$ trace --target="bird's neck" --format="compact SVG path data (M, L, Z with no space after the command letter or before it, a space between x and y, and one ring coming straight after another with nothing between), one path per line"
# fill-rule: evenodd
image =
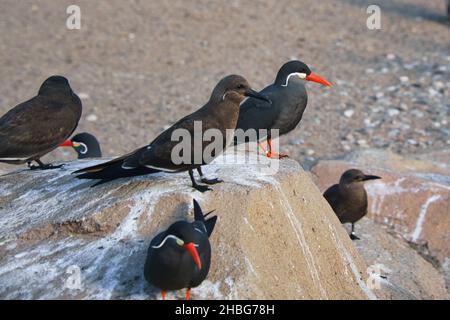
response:
M366 192L362 183L351 183L347 184L341 183L343 184L339 184L339 188L342 194L350 194L353 196L351 197L359 196L364 197L366 194Z

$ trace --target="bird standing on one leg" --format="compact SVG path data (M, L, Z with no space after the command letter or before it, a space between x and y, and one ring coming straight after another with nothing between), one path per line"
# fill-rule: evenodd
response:
M11 164L19 164L28 163L29 167L33 169L49 169L61 167L42 163L41 157L55 149L68 138L73 133L77 126L82 113L82 107L81 100L72 90L67 79L61 76L53 76L46 79L39 89L38 95L29 100L18 105L12 109L0 118L0 162ZM30 165L34 161L38 163L38 167Z
M165 231L157 235L150 243L144 268L144 275L146 280L155 286L161 289L163 300L167 290L174 290L187 289L186 298L189 301L191 289L200 285L206 277L209 271L211 259L211 247L209 238L214 228L217 218L216 216L204 220L212 211L204 215L197 201L193 199L194 209L194 222L190 223L186 221L178 221L174 223Z
M355 169L350 169L343 173L338 184L333 185L325 191L323 195L328 202L339 219L341 223L351 223L352 227L350 237L353 240L359 240L355 233L355 223L365 216L367 213L368 204L366 191L364 187L364 182L369 180L382 179L378 176L370 175L365 175L362 171Z

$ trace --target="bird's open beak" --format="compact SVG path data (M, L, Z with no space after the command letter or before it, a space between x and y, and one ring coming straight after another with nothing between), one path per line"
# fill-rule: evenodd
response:
M200 270L202 267L201 261L194 243L191 242L186 244L185 243L184 247L192 256L196 265L197 265Z
M318 75L311 72L310 74L306 76L305 80L319 83L325 86L333 87L332 86L332 84L325 79Z
M78 147L81 146L77 143L75 143L70 140L65 140L61 145L60 143L59 147Z
M365 175L363 179L363 181L371 180L380 179L381 179L381 177L373 175Z
M258 99L263 100L271 104L271 102L266 96L255 91L251 89L248 89L245 93L244 95L248 97L252 97Z

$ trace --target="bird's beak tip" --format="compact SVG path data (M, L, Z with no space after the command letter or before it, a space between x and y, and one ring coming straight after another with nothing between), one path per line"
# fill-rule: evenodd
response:
M366 175L364 179L365 180L373 180L382 179L381 177L374 175Z
M328 87L332 87L333 85L328 81L322 77L316 74L311 72L306 78L307 81L310 81L318 83Z
M184 247L191 255L194 260L195 263L200 270L201 270L202 266L202 264L196 248L194 244L194 243L191 242L186 244L185 243Z

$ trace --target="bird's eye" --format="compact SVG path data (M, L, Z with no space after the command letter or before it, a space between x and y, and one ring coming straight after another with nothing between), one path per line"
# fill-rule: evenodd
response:
M239 84L237 88L239 89L243 89L244 87L244 85L243 84Z

